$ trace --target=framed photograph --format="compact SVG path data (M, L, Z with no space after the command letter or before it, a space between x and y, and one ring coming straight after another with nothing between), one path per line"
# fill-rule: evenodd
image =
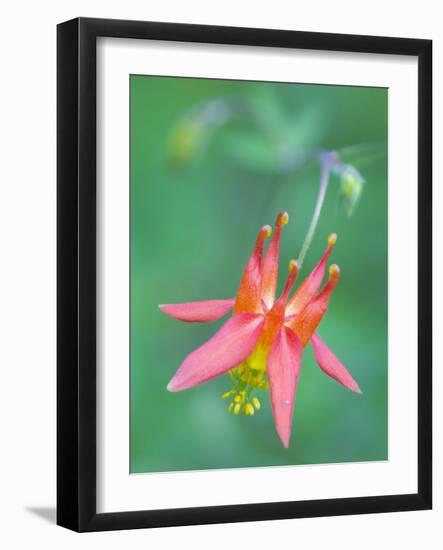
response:
M80 18L58 25L58 490L57 523L76 532L428 509L432 506L432 426L431 165L432 43L427 40Z

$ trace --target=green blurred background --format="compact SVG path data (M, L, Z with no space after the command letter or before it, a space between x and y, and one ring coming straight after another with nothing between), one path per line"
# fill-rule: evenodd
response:
M131 431L130 472L143 472L387 460L387 89L138 76L130 76L131 115ZM340 177L332 176L318 229L299 278L306 276L324 250L328 234L334 230L339 238L330 261L340 264L342 277L318 332L353 374L363 391L363 395L352 394L322 372L315 363L310 346L305 350L295 405L291 448L284 449L274 427L268 392L259 392L263 408L252 417L228 415L220 395L231 387L228 375L184 392L170 394L165 387L187 354L207 340L224 321L193 325L173 320L159 311L158 304L233 297L260 225L272 224L279 210L287 210L291 218L282 235L280 288L286 275L289 258L297 257L311 218L319 186L319 163L313 160L295 168L287 165L285 153L314 147L335 150L364 143L380 147L369 163L363 146L351 160L366 180L362 197L351 218L339 202ZM223 107L215 124L202 125L199 115L212 100L234 105L240 115L223 121Z

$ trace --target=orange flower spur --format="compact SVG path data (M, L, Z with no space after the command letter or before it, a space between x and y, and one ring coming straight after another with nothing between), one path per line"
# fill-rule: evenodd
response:
M321 287L330 253L336 242L336 234L329 235L327 248L320 260L295 293L290 296L299 268L296 260L289 261L289 273L281 295L276 297L280 240L282 230L290 218L286 212L281 212L276 219L274 236L264 255L264 241L273 234L271 227L267 225L260 228L252 254L246 264L235 299L215 300L179 304L159 305L160 309L169 316L188 322L207 322L217 320L233 309L233 314L214 336L187 356L168 385L168 390L173 392L188 389L228 372L232 382L232 388L221 397L229 400L228 413L252 415L261 407L255 390L269 388L274 419L277 431L284 446L289 447L295 396L300 370L303 350L311 341L316 362L324 372L353 392L361 393L358 385L340 361L319 336L316 331L329 306L330 297L340 278L340 270L336 264L330 265L328 281Z

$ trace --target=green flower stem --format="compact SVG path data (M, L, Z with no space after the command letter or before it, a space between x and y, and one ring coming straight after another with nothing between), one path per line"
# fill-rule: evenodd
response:
M317 227L329 183L331 170L337 159L336 153L330 152L328 153L324 153L321 157L321 173L319 191L315 207L309 228L299 254L298 259L299 269L300 269L311 244Z

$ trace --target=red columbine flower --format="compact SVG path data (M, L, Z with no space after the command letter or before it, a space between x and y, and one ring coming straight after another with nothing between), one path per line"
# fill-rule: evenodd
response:
M340 270L336 264L329 267L329 277L323 288L319 290L325 274L327 261L336 240L336 234L329 235L328 245L321 259L290 299L289 295L298 273L298 262L290 260L288 278L280 297L276 297L280 235L282 228L288 221L288 213L282 212L277 216L274 236L263 259L264 240L272 234L271 226L265 225L259 231L253 252L245 267L236 298L179 304L161 305L160 309L171 317L188 322L208 322L218 319L233 309L233 315L212 338L188 355L168 385L169 391L181 391L208 381L229 371L233 386L222 398L232 398L227 411L252 415L260 406L259 400L253 393L256 389L270 387L273 414L278 434L285 447L289 446L295 395L300 369L303 349L311 342L317 363L324 372L352 391L361 393L358 385L340 361L315 332L328 308L330 296L339 280Z

